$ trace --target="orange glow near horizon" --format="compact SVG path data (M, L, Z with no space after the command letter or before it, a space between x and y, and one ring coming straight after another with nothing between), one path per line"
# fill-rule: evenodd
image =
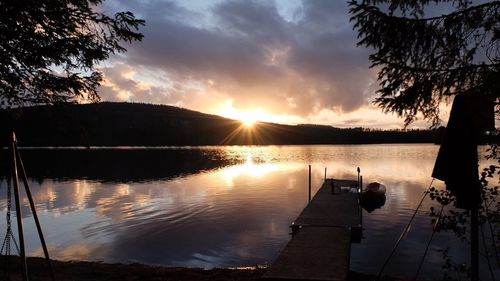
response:
M248 110L240 110L233 107L233 100L228 100L221 109L218 114L221 116L232 119L241 121L245 127L251 128L256 122L273 122L273 116L265 111L264 109L260 108L256 108Z
M232 102L233 101L229 100L222 109L219 114L224 117L239 121L241 123L221 141L221 144L225 144L230 143L235 140L238 142L246 144L258 144L263 143L263 136L258 128L257 123L262 122L270 121L266 119L271 115L267 115L264 110L260 109L256 109L249 111L241 111L236 109L232 106Z
M218 115L227 118L240 121L242 124L242 128L250 129L255 127L256 123L261 122L291 125L304 124L308 124L329 125L334 127L345 128L360 127L380 129L401 129L404 121L394 114L388 114L383 112L377 107L373 105L363 106L353 111L347 112L338 112L331 109L325 108L315 111L303 116L283 113L278 109L279 113L275 112L273 107L264 105L256 106L244 106L236 105L233 99L230 98L214 106L209 113ZM431 125L420 116L419 119L412 123L409 128L427 129ZM441 114L440 117L443 121L443 125L446 125L450 104L441 104L440 109ZM195 109L202 111L204 109Z
M242 120L242 121L245 127L252 128L256 121L252 119L246 119Z

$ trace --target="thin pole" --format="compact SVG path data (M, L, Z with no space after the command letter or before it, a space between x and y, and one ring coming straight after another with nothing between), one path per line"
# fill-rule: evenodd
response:
M400 243L405 236L409 230L412 223L418 211L422 205L424 201L424 200L429 193L430 192L428 192L432 185L434 181L434 179L432 179L432 180L420 201L412 216L401 234L392 250L379 271L375 280L377 281L380 280L382 274L385 268L394 254Z
M471 280L473 281L477 281L479 280L478 275L479 277L479 262L478 253L479 245L478 222L478 211L477 207L473 207L471 210L471 274L472 272Z
M485 235L484 234L483 225L481 225L480 230L481 234L481 238L483 246L484 251L487 253L488 251L486 243ZM491 262L488 256L486 256L487 260L488 267L493 281L496 281L495 275L493 269L491 265Z
M360 176L360 169L361 168L357 167L357 172L358 188L358 192L361 191L361 187Z
M23 162L19 151L17 146L17 142L15 140L14 145L17 157L20 167L22 175L22 179L24 184L27 196L29 200L31 210L37 229L40 241L42 246L46 261L52 281L56 281L55 280L54 274L50 259L49 254L44 237L35 206L29 186Z
M309 165L309 198L308 196L310 202L311 200L311 165Z
M362 203L361 201L362 199L362 192L363 176L359 176L359 184L358 191L359 197L359 202ZM363 210L360 204L359 209L360 213L361 229L362 231L363 229Z
M326 181L327 168L325 166L324 179Z
M19 185L19 181L18 177L16 156L15 147L16 138L14 133L12 133L12 147L13 173L14 191L16 206L16 216L18 227L19 242L20 246L20 251L22 270L22 281L28 281L27 265L26 260L25 250L24 237L22 217L20 202Z
M441 205L439 216L436 220L433 227L433 230L430 237L425 249L425 250L420 262L414 278L413 279L413 280L417 280L418 277L421 270L427 254L430 247L430 245L437 230L437 228L440 222L444 208L445 205Z

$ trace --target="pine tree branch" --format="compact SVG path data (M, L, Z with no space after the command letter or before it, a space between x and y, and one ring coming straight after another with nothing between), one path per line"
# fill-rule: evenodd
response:
M482 4L463 9L449 14L444 14L440 16L431 17L427 18L413 18L397 16L387 14L383 12L377 7L365 4L359 4L355 1L351 1L349 5L355 7L354 10L363 10L369 13L375 14L379 16L392 19L397 20L412 22L423 22L434 21L448 18L453 17L458 17L471 12L471 11L478 10L485 8L488 8L494 6L500 6L500 1L495 1Z
M379 65L386 65L394 68L403 69L409 71L430 73L431 72L454 72L466 70L470 69L489 68L500 68L500 63L490 64L471 64L464 66L452 68L429 68L409 66L404 64L397 63L391 62L384 60L379 60L371 66L373 67Z

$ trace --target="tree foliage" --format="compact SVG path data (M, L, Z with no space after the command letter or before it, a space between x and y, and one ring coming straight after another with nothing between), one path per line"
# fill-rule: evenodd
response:
M103 0L47 0L43 1L31 0L0 0L0 106L5 107L39 104L48 104L72 102L84 99L94 101L99 99L96 88L102 80L102 74L95 69L96 64L109 58L110 54L127 51L121 43L141 40L143 36L137 30L145 21L136 18L131 12L122 12L109 16L99 11L97 6Z
M375 103L388 112L393 112L405 118L405 125L411 124L420 112L425 119L431 120L434 126L439 123L439 104L447 97L461 93L473 95L484 94L498 97L500 92L500 1L492 1L474 5L472 1L460 0L368 0L358 1L354 0L350 2L352 18L358 31L359 45L374 49L370 57L373 67L379 68L379 76L380 88ZM444 10L444 14L427 16L428 12L436 8Z
M352 0L350 3L352 18L358 31L358 44L374 50L370 57L373 67L377 67L380 86L375 103L387 112L393 112L405 118L405 125L410 124L420 114L435 126L439 124L439 106L446 98L459 94L467 95L471 99L481 99L486 96L495 101L495 119L500 120L500 1L434 0ZM479 208L479 219L483 227L487 225L488 231L481 230L484 251L486 256L491 257L500 265L500 201L499 194L500 172L500 147L494 142L486 155L491 165L484 167L480 175L482 204ZM450 191L437 189L433 187L429 191L430 197L439 203L440 209L431 208L430 212L436 231L451 231L458 237L466 240L469 229L470 212L453 208L457 201ZM446 250L442 253L446 260L445 269L457 271L462 267L452 265ZM494 276L492 265L488 262L490 273ZM491 134L498 135L498 129ZM492 242L487 244L488 236Z

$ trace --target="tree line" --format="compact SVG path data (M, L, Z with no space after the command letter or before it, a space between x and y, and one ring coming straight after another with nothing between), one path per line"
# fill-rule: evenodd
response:
M382 130L358 128L338 128L330 126L305 124L297 125L287 125L258 122L251 127L246 127L239 121L171 106L134 103L120 103L102 102L104 103L49 105L26 107L0 111L0 131L3 132L1 142L3 146L8 145L10 132L15 130L20 146L154 146L217 145L275 145L298 144L354 144L399 143L438 143L444 128L429 130Z

